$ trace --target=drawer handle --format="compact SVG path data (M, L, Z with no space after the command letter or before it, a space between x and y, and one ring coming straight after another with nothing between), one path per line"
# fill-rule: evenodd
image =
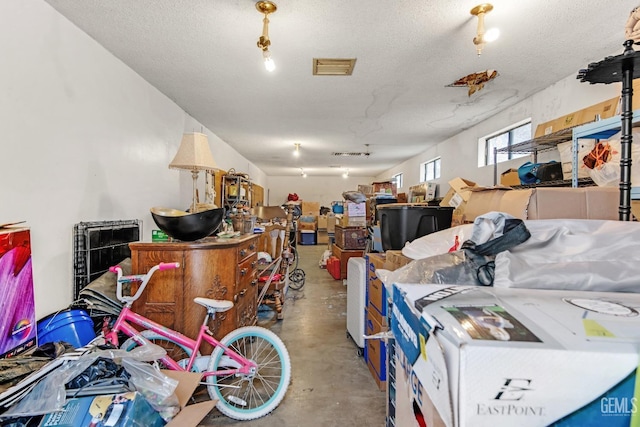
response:
M255 250L256 248L255 244L251 243L253 244L250 244L249 249L251 250Z
M256 280L255 278L252 282L251 280L251 286L256 286L256 285L258 282L257 278Z
M248 270L248 268L242 268L240 272L241 276L245 276L247 274Z
M251 268L254 269L256 267L257 263L257 261L253 261L251 264Z
M234 303L237 303L239 298L240 297L244 296L245 292L246 294L246 288L239 292L239 293L234 296Z
M246 254L246 250L245 249L242 249L240 250L240 254L243 258Z

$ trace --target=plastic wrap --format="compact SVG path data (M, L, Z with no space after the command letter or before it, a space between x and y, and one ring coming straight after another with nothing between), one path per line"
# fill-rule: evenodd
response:
M414 249L419 247L426 249L422 252L442 252L454 242L456 237L465 234L470 234L469 239L465 240L459 250L438 254L420 259L416 259L403 267L392 272L375 270L388 289L394 283L450 284L465 285L492 285L494 280L494 261L496 254L518 245L527 240L530 235L523 221L501 212L490 212L476 218L471 229L455 227L447 232L434 233L421 238L433 244L438 249L430 249L428 244L414 245ZM436 244L436 240L439 236L443 242Z
M494 286L542 289L604 291L617 292L640 292L640 223L627 221L583 220L565 219L563 220L538 220L525 222L532 235L528 241L503 253L498 254L495 261L496 265Z
M65 385L82 373L99 358L108 358L120 363L124 360L131 362L150 362L161 358L166 355L166 351L161 347L149 342L149 345L139 346L130 351L112 349L92 351L84 354L77 359L65 361L61 366L48 374L39 381L27 395L2 414L1 418L10 418L40 415L60 410L66 402L66 392ZM170 387L174 380L167 378L163 386ZM139 387L132 378L132 387ZM158 391L156 387L149 391L153 393ZM143 389L147 386L144 382L140 382ZM150 364L148 369L155 369Z

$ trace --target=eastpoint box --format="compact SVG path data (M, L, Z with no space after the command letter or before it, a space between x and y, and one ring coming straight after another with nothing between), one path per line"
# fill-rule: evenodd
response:
M635 391L640 343L640 294L430 285L394 284L391 324L396 341L396 425L416 425L417 416L431 420L431 424L459 427L598 426L629 426L640 405Z

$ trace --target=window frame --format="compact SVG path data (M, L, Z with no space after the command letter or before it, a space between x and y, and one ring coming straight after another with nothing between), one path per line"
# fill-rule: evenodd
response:
M490 140L494 139L506 134L508 138L506 147L509 147L531 139L532 137L532 122L530 118L514 123L504 128L483 137L479 138L479 150L478 167L490 166L527 156L527 153L519 153L509 150L501 153L507 157L503 159L495 158L495 149L490 147ZM529 138L514 142L514 131L528 125L530 128Z
M439 179L441 176L442 165L442 161L441 157L437 157L425 162L420 164L420 183L432 181ZM428 165L433 164L433 177L428 177Z
M403 184L403 173L397 173L392 176L391 180L396 184L396 188L398 189L402 188Z

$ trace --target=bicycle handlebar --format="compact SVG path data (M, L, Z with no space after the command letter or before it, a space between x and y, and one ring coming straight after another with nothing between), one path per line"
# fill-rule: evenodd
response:
M179 268L181 264L177 262L165 263L162 262L150 268L146 274L142 275L137 275L123 276L122 268L117 265L108 268L110 272L117 274L117 280L116 297L121 301L125 303L131 303L139 298L141 294L144 290L152 275L159 270L161 271ZM141 282L139 288L135 294L131 296L123 296L122 291L122 283Z
M180 264L178 262L175 262L171 263L161 263L157 266L159 266L159 270L161 271L178 268L180 267Z

